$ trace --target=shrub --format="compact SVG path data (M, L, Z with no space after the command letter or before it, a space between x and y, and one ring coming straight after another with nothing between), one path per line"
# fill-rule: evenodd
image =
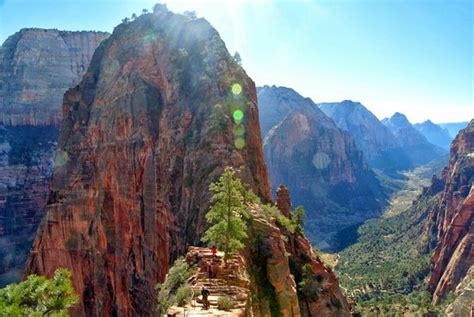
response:
M183 289L186 287L187 279L193 275L195 271L195 268L190 266L183 257L176 259L174 264L171 268L163 284L158 284L156 288L158 291L158 306L157 308L160 315L166 313L168 309L178 301L178 291L180 292L179 296L180 296L181 301L185 299L186 291Z
M193 294L192 288L186 283L186 284L178 288L176 292L176 299L177 305L181 307L187 305L185 304L191 300L192 300Z
M233 307L234 309L234 303L232 299L230 297L226 296L221 296L223 297L219 297L217 303L217 307L219 310L230 311Z

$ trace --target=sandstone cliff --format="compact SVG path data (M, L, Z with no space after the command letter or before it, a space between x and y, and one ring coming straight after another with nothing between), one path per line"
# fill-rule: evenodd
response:
M270 177L271 184L274 189L280 184L288 186L296 206L303 205L306 210L306 233L321 249L338 250L356 239L355 228L369 218L379 215L384 201L384 195L380 183L364 161L362 152L358 150L351 136L337 127L331 119L309 100L302 97L293 91L290 95L284 90L285 98L278 98L279 91L277 87L260 92L260 96L269 94L278 95L267 98L276 103L269 105L265 103L265 99L260 98L260 107L280 109L288 100L292 100L291 106L295 109L288 113L282 121L270 130L264 141L264 153Z
M110 34L102 32L91 32L87 31L73 32L43 29L23 29L9 37L3 44L0 50L0 124L15 125L58 125L61 119L61 105L64 92L69 88L77 85L88 66L93 53L100 42Z
M28 265L28 272L50 275L58 267L67 267L73 272L73 283L81 298L80 304L74 313L78 315L124 316L151 315L155 307L155 286L167 273L170 261L186 251L187 246L196 244L205 227L204 214L209 204L208 185L218 177L226 165L240 167L240 177L264 200L270 200L270 190L262 152L254 83L229 55L216 30L205 19L192 19L172 13L159 5L153 14L146 14L129 23L120 24L108 39L102 42L92 58L91 65L80 84L66 93L63 105L64 114L47 215L36 238Z
M95 32L71 32L37 29L23 29L7 39L0 50L0 243L0 286L20 279L22 274L27 255L32 244L39 222L44 215L53 163L53 155L57 142L59 122L62 116L61 104L64 92L69 88L78 83L85 71L96 47L108 34Z
M474 262L474 228L473 224L474 218L474 191L473 187L474 173L474 120L472 120L467 128L461 130L451 145L451 155L448 167L444 169L442 175L444 187L439 203L431 212L429 219L432 230L437 233L438 243L432 258L432 264L431 277L429 281L429 289L433 294L433 302L438 303L449 291L453 291Z

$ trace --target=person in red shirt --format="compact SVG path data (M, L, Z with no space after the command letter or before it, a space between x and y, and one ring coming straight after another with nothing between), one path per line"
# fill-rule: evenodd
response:
M217 252L217 250L216 246L212 246L211 249L212 256L215 257Z

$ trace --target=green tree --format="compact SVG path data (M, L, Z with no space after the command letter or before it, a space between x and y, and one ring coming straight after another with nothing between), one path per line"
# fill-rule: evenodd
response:
M292 216L291 216L293 224L294 224L295 230L297 233L304 234L304 228L303 230L304 222L304 210L303 206L298 206L293 212Z
M207 222L212 225L205 233L202 239L205 242L211 242L224 251L224 261L228 258L229 253L235 252L245 247L242 241L247 237L247 227L244 219L246 212L243 193L245 190L240 180L236 177L233 168L227 167L222 175L217 182L211 184L210 189L213 194L211 201L212 205L206 216Z
M240 54L237 52L235 52L233 58L235 62L239 65L242 65L242 60Z
M67 310L78 302L78 297L73 288L71 280L71 273L65 269L57 269L53 278L49 279L43 276L31 275L24 281L18 284L10 284L0 290L0 316L69 316Z

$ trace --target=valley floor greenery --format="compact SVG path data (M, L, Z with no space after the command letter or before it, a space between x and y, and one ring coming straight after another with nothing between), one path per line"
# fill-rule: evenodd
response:
M431 258L430 242L432 238L426 229L424 220L431 207L436 203L438 196L432 197L423 197L403 212L391 217L369 220L358 229L358 242L342 251L336 269L342 287L346 294L357 301L357 311L366 316L398 316L405 313L412 313L417 317L429 312L435 314L441 312L444 306L435 307L431 306L431 295L426 290L426 281L429 275L430 258Z

